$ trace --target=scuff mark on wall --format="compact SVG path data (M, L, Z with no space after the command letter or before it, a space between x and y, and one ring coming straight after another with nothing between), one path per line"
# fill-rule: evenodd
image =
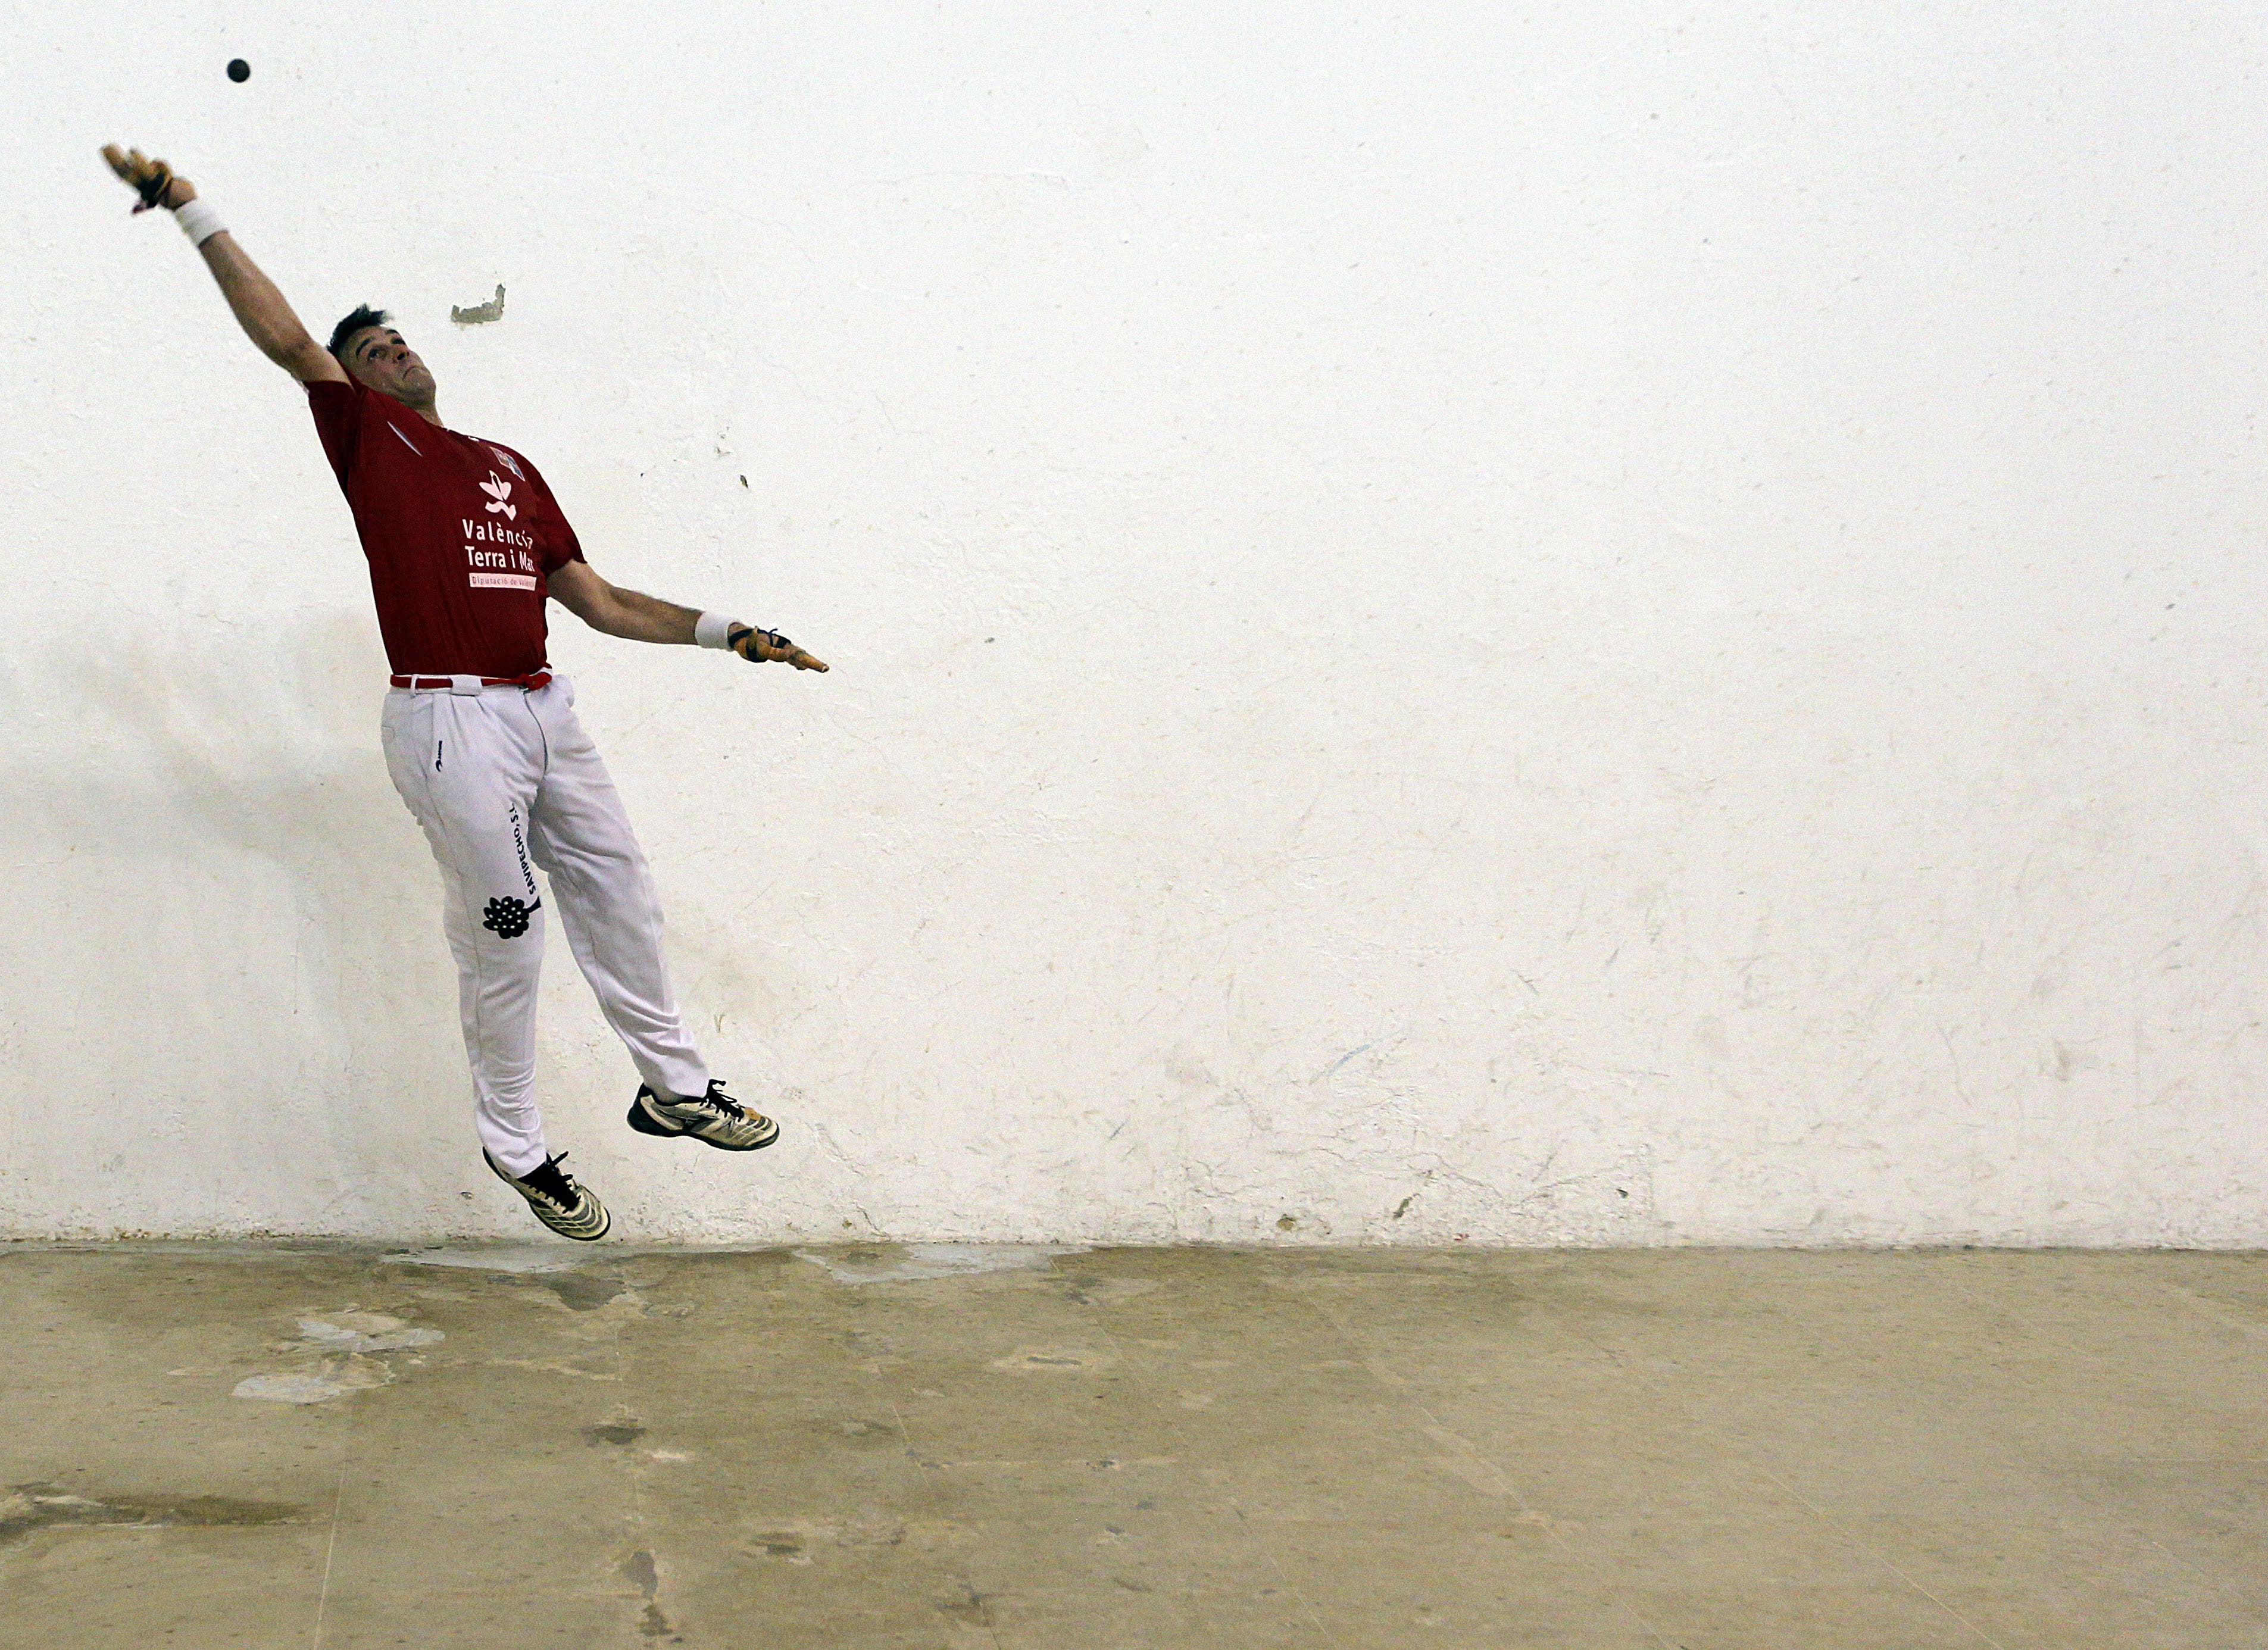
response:
M1320 1082L1336 1072L1353 1058L1376 1046L1374 1042L1362 1044L1344 1053L1317 1074L1310 1082Z

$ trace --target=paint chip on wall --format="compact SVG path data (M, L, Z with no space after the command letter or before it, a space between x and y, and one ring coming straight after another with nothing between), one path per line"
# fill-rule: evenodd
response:
M460 325L483 324L499 320L504 311L505 287L498 283L492 299L476 306L462 307L453 306L450 317L453 322Z

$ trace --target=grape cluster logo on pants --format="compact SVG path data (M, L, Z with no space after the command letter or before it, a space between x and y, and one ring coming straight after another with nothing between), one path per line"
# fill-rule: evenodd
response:
M508 896L490 899L485 906L482 925L507 939L519 938L529 930L534 911L541 908L540 899L531 903Z

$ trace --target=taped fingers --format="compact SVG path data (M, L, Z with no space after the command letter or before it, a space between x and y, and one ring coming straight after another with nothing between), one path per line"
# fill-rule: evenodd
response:
M828 666L776 630L744 626L729 632L728 645L751 662L787 662L798 669L827 672Z
M139 203L134 210L135 213L153 210L164 204L174 176L166 162L146 157L138 149L122 150L115 144L104 145L100 152L117 175L137 191Z

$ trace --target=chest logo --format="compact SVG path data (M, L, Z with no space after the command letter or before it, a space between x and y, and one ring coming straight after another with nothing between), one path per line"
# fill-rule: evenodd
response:
M490 514L501 513L509 519L516 519L517 507L506 502L512 490L511 483L503 482L492 469L487 481L480 483L481 490L490 495L490 500L484 508Z
M490 444L490 449L500 464L516 478L525 480L525 474L514 455L508 451Z

